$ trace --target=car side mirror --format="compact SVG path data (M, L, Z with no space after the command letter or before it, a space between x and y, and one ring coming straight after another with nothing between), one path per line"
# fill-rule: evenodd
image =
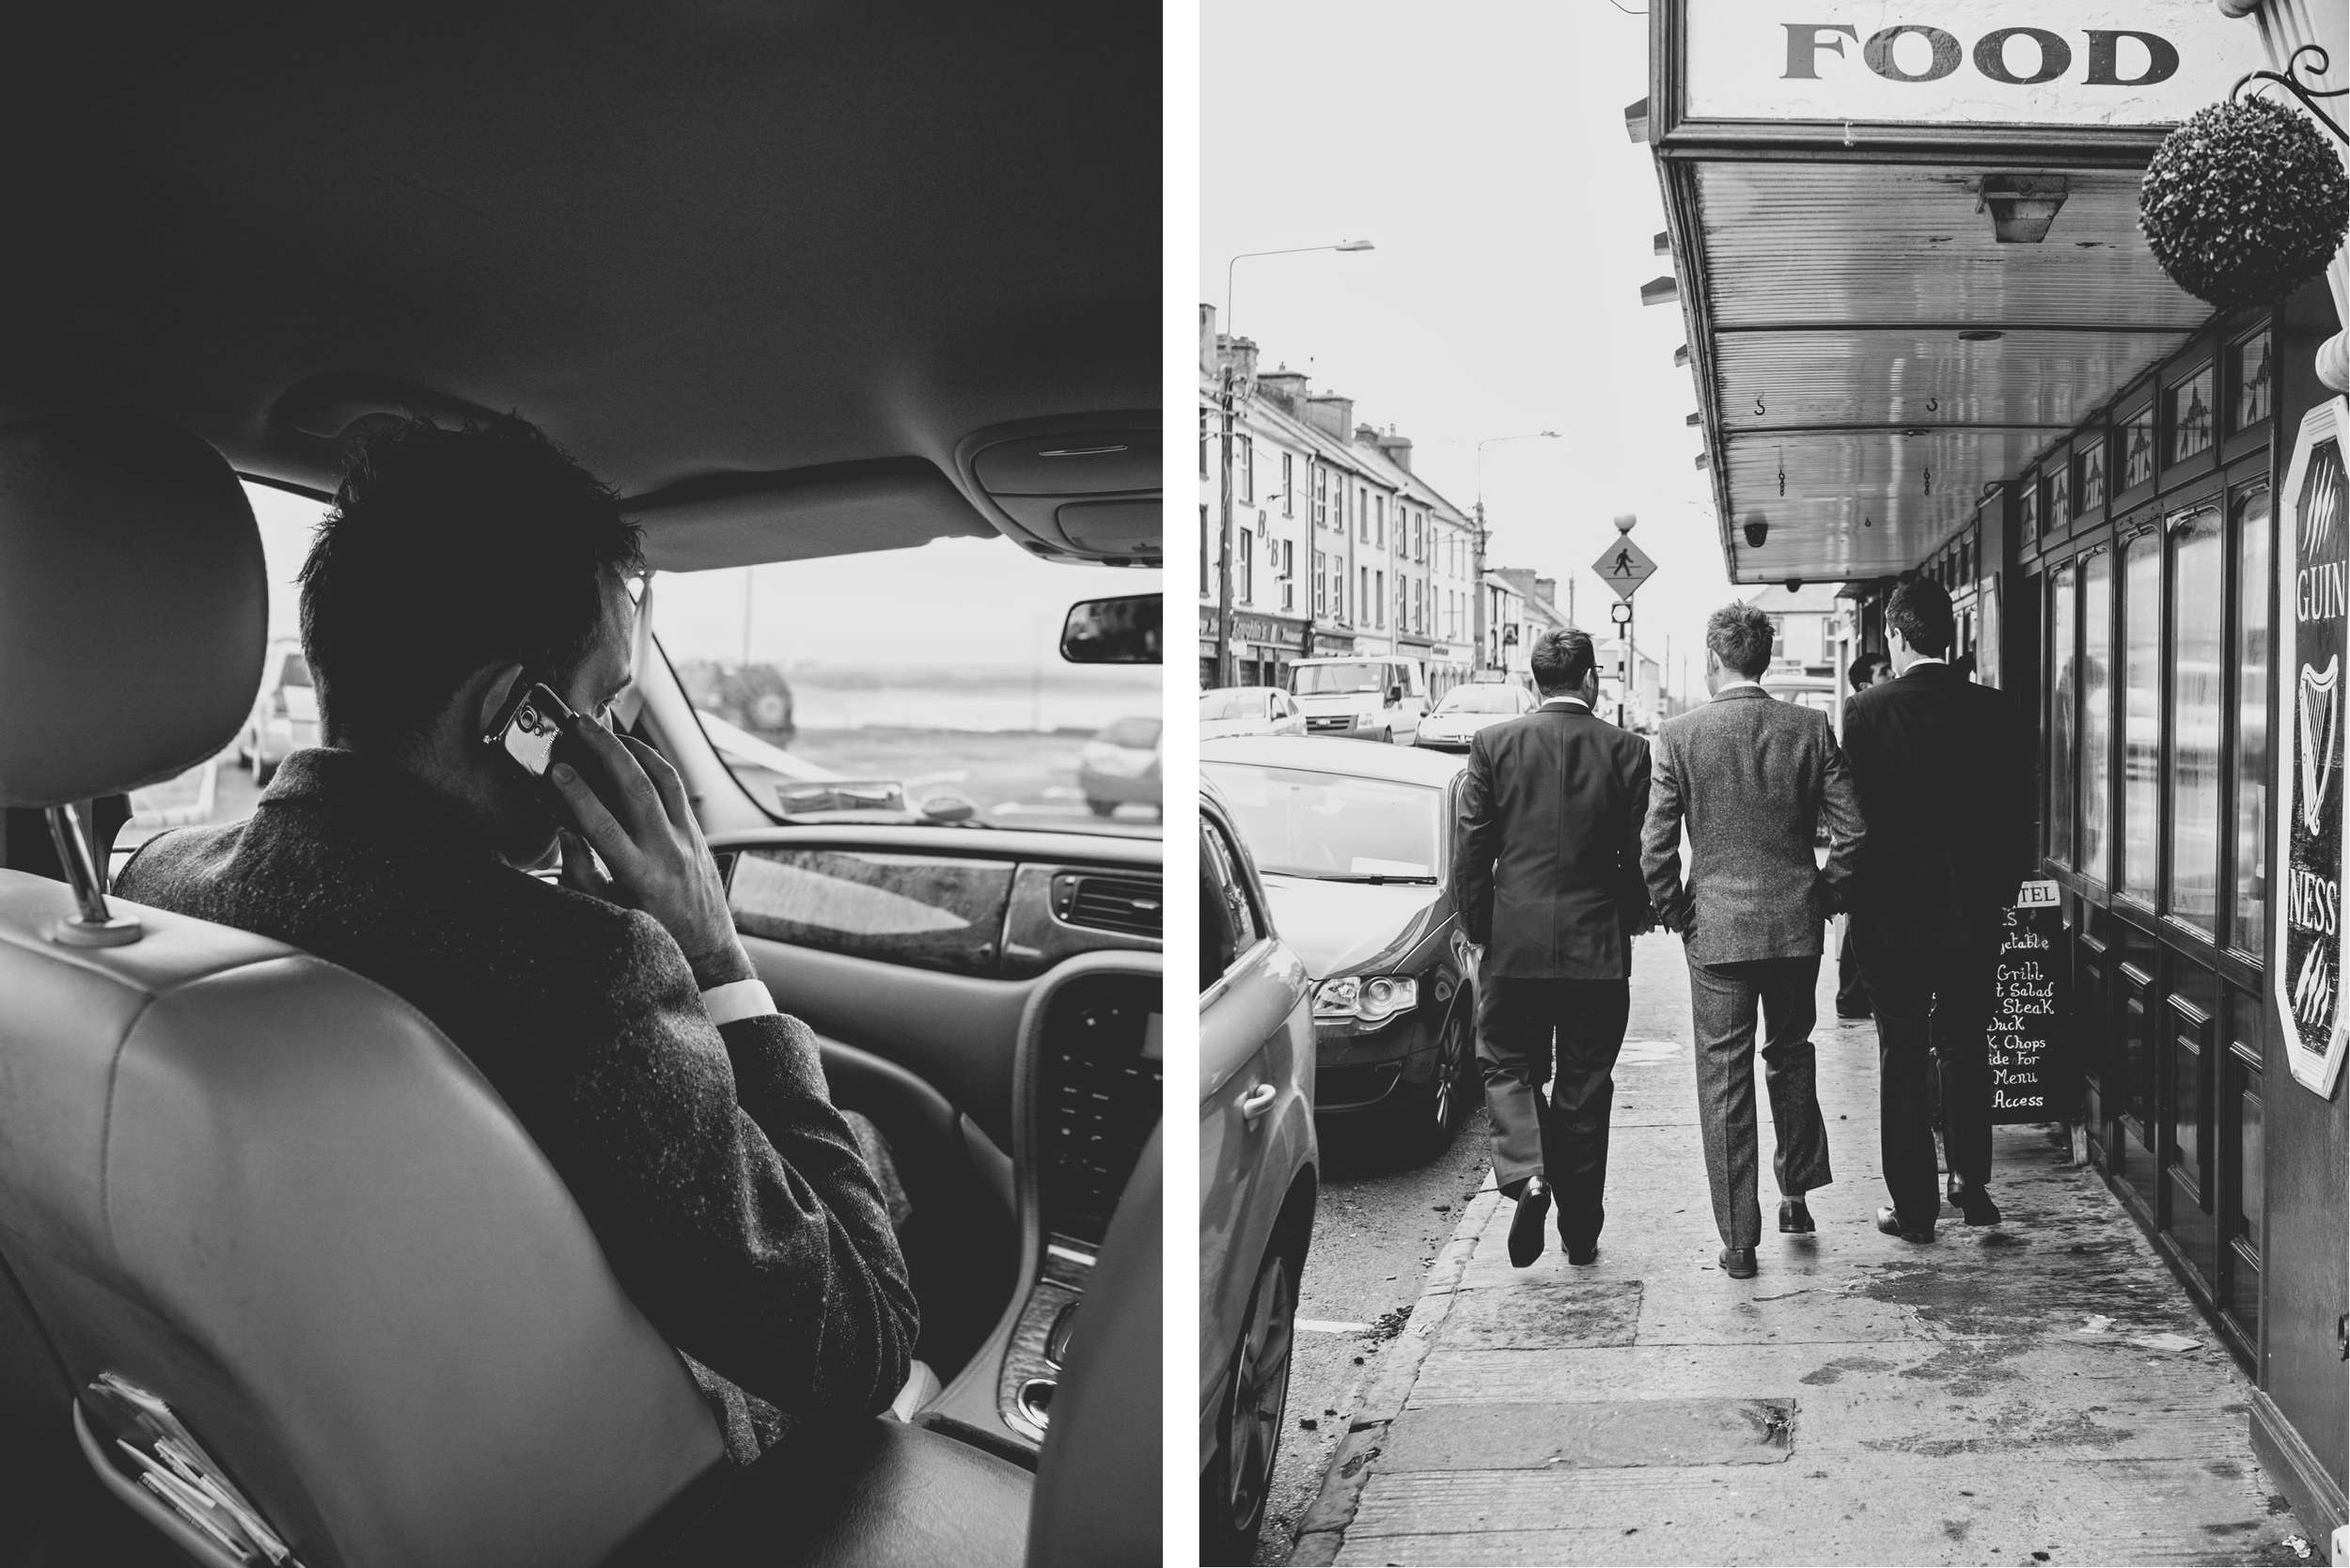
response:
M1159 593L1078 602L1070 608L1060 644L1061 658L1073 664L1161 665L1163 602Z

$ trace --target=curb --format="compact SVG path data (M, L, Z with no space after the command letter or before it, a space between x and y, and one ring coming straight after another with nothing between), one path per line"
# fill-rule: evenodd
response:
M1455 1231L1434 1262L1393 1348L1331 1457L1321 1489L1295 1528L1291 1563L1302 1568L1326 1568L1335 1561L1391 1421L1402 1413L1454 1298L1480 1235L1502 1199L1488 1168L1483 1187L1465 1209Z

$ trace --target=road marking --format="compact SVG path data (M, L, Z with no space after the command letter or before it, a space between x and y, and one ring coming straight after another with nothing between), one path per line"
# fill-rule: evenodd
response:
M1368 1332L1371 1327L1370 1324L1318 1320L1297 1319L1292 1324L1296 1330L1306 1332L1340 1334Z

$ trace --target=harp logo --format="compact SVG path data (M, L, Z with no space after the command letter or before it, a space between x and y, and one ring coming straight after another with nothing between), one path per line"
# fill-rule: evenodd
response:
M2307 831L2314 836L2322 829L2338 732L2340 654L2328 660L2323 673L2303 665L2299 682L2299 759L2302 819Z

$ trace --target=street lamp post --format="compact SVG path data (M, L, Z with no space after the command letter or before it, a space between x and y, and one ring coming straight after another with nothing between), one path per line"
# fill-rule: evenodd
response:
M1234 441L1238 404L1252 391L1236 373L1230 353L1219 349L1217 402L1220 415L1221 494L1219 511L1217 657L1216 684L1224 688L1233 684L1232 594ZM1221 337L1227 344L1237 340L1232 331L1231 307L1234 272L1238 260L1260 257L1323 251L1362 252L1376 248L1371 241L1357 240L1340 243L1237 254L1229 259L1227 298Z
M1558 439L1559 431L1547 430L1517 435L1486 438L1477 444L1477 492L1472 571L1473 601L1472 629L1477 650L1476 670L1486 668L1485 586L1483 580L1487 541L1487 531L1481 482L1483 451L1485 447L1500 442L1528 439Z

